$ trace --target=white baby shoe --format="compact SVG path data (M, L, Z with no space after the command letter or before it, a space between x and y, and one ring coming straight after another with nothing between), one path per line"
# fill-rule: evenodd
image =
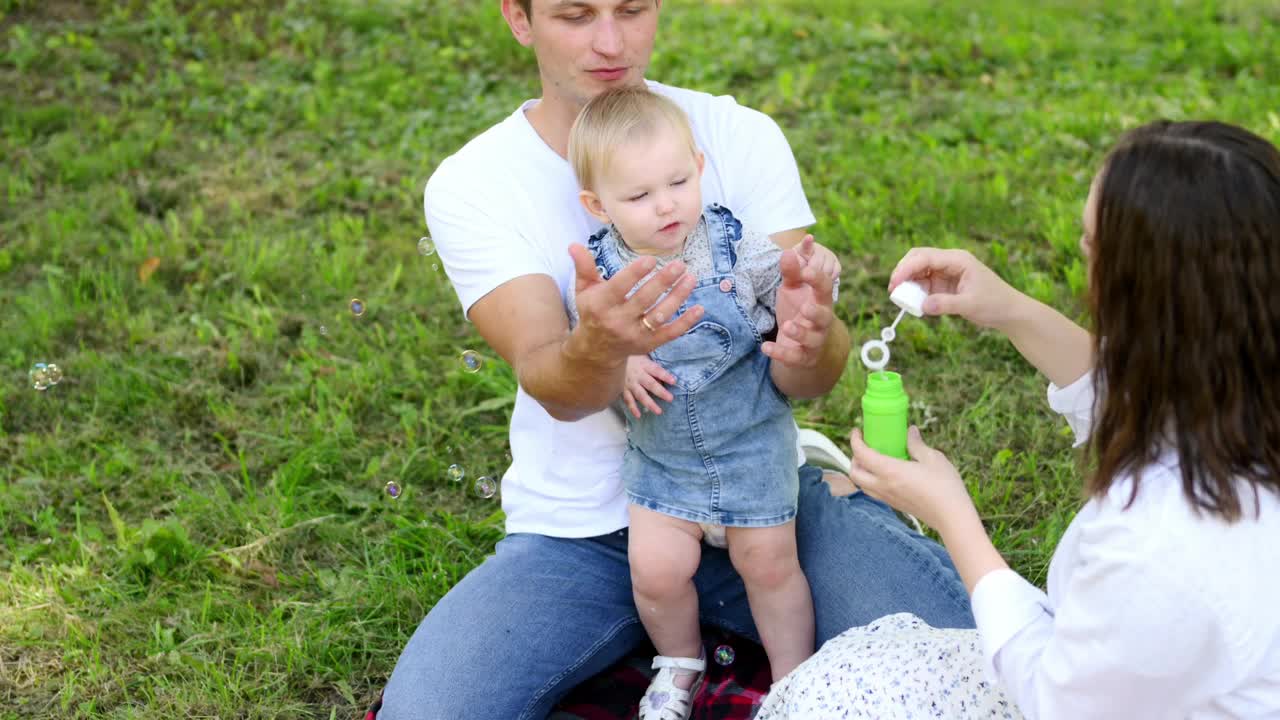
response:
M685 658L656 656L651 667L658 670L640 702L638 720L687 720L691 713L693 699L697 694L704 679L706 663L705 658ZM691 671L697 674L689 690L682 690L675 685L675 679L679 671Z

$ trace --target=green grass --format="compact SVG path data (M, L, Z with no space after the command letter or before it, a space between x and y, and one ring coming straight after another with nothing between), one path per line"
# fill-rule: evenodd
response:
M499 506L446 479L447 465L461 462L471 476L500 474L507 459L505 429L515 378L463 321L445 275L417 252L423 183L439 161L536 92L534 62L501 25L496 0L210 0L0 0L0 523L0 717L355 717L382 684L418 620L502 536ZM1104 151L1122 130L1155 118L1220 117L1280 141L1280 2L1175 2L937 3L897 0L710 4L669 1L650 77L734 96L775 116L792 140L818 220L815 233L845 259L840 313L860 343L892 318L883 285L898 256L915 243L969 247L1022 289L1078 317L1084 274L1076 249L1079 206ZM913 396L938 418L927 434L964 472L997 543L1019 571L1042 583L1051 550L1080 503L1080 466L1062 426L1045 407L1043 383L1004 340L954 322L905 320L893 356ZM829 397L797 406L800 421L840 438L855 424L863 374L854 366ZM43 394L26 384L35 361L58 362L67 377ZM489 358L481 373L464 373L458 353L470 347ZM398 502L382 492L388 480L406 488ZM368 304L361 319L346 310L352 296ZM158 257L156 273L143 282L138 268Z

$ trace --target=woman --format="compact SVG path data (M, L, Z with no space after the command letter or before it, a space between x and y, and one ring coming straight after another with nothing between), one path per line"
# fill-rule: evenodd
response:
M1050 568L1047 595L1011 571L989 540L960 476L942 453L925 445L914 427L909 436L910 462L872 452L854 430L852 480L862 489L937 529L972 595L978 631L937 631L909 616L891 616L836 638L774 688L758 719L858 717L980 717L1079 718L1280 718L1280 368L1280 153L1268 142L1240 128L1213 122L1160 123L1139 128L1124 137L1094 180L1084 208L1082 250L1089 262L1089 303L1095 335L1007 285L969 254L958 250L916 249L894 271L889 288L912 278L930 290L927 313L956 315L1002 332L1050 381L1049 404L1066 419L1097 465L1084 486L1089 499L1060 541Z

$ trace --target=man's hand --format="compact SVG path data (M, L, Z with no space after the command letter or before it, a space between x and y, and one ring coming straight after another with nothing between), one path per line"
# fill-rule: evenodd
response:
M839 273L839 263L831 251L816 244L811 235L807 235L799 245L783 253L780 263L782 283L777 292L775 312L778 329L776 341L763 343L761 350L776 363L799 369L814 368L820 361L834 317L832 298L832 286Z
M647 354L654 349L682 335L703 317L703 309L699 304L689 308L678 318L671 320L696 285L696 279L687 273L682 262L673 262L646 281L628 298L630 290L655 267L656 260L649 256L638 258L607 281L600 277L591 254L583 245L573 244L569 250L575 264L576 300L579 323L566 342L566 352L602 367L621 366L630 356Z
M623 398L631 414L637 419L641 417L640 406L659 416L663 411L655 401L654 396L670 403L675 398L662 383L673 384L677 381L671 373L647 356L631 356L627 361Z

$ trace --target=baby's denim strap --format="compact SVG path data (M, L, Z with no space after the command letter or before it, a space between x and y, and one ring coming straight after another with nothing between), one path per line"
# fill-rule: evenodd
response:
M742 226L729 210L717 204L711 204L706 207L703 214L706 222L712 260L716 274L724 275L731 274L736 263L736 244L741 240Z
M612 225L601 228L587 240L587 247L594 257L597 268L604 268L603 279L609 279L621 269L621 263L617 251L617 246L610 236Z

